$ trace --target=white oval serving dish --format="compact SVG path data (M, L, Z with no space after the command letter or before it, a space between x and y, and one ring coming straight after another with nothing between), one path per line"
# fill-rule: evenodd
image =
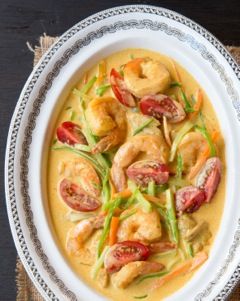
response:
M22 91L15 110L10 127L6 152L5 178L6 188L6 199L10 225L18 253L29 275L43 297L47 300L106 300L79 279L65 260L55 241L49 217L46 194L46 165L42 164L46 161L45 146L49 144L50 134L57 114L61 108L64 99L83 71L96 63L102 58L121 49L133 47L150 49L173 57L189 71L206 91L216 111L226 143L227 177L227 185L225 207L220 228L208 261L183 288L166 300L225 300L234 286L240 278L240 208L239 204L240 186L239 175L240 155L240 70L238 65L219 41L201 26L179 14L166 9L145 5L130 5L105 10L82 21L63 34L40 61L31 74Z

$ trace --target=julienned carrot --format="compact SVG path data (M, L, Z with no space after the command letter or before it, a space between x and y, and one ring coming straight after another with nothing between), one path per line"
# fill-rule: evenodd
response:
M98 68L97 84L97 86L99 86L103 83L106 76L106 63L103 59L102 61L100 61Z
M132 194L131 190L130 189L126 189L118 193L115 193L113 197L114 198L119 198L117 197L124 198L129 198ZM162 202L159 198L143 193L143 196L149 201L155 203L160 203Z
M210 155L210 149L208 145L207 145L206 149L203 151L198 160L196 164L191 170L188 176L189 181L190 180L194 178L200 170L205 162L208 158ZM218 140L219 136L219 132L218 131L214 131L211 136L212 142L214 143Z
M189 114L189 119L192 119L196 117L202 105L203 101L203 97L202 90L199 88L196 93L196 102L193 107L194 110L195 111Z
M131 190L130 189L126 189L118 193L115 193L113 197L114 198L120 197L121 198L127 198L131 196L132 194Z
M168 274L161 278L155 281L153 285L152 290L153 290L162 286L166 283L181 275L192 272L192 271L198 267L206 261L208 257L207 253L203 252L199 252L201 253L196 254L194 258L187 261Z
M109 245L111 246L115 244L117 240L117 234L119 222L119 217L113 216L111 220L109 236Z

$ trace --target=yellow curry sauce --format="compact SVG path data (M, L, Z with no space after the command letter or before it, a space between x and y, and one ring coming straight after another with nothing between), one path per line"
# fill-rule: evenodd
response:
M49 148L48 169L48 199L52 222L56 237L60 247L72 268L82 280L111 300L135 300L134 297L148 295L144 300L162 300L184 286L188 280L192 277L193 273L186 274L178 277L152 292L148 292L152 282L156 279L148 279L139 284L133 283L124 289L114 287L111 283L104 289L99 285L97 280L93 280L91 276L92 262L84 252L79 256L70 255L66 250L66 240L68 231L76 224L67 219L67 215L69 210L60 197L58 193L58 183L63 177L59 171L61 161L68 161L79 156L75 154L64 150L60 151L52 150L52 143ZM218 230L224 205L225 185L225 179L226 171L224 153L224 142L221 134L216 143L217 149L217 154L223 164L223 169L221 181L214 197L209 204L202 205L201 208L192 214L196 221L203 220L209 224L209 229L212 235L208 243L204 248L205 252L209 252ZM113 54L105 59L107 68L108 75L113 67L119 70L119 67L129 61L132 56L136 58L149 57L162 63L166 66L171 75L172 81L177 81L176 74L170 59L164 55L143 49L128 49ZM52 142L56 137L56 129L62 122L72 119L74 123L80 124L78 116L80 115L79 104L79 97L70 93L58 117L52 137ZM207 96L203 91L203 100L202 113L205 118L205 122L209 131L216 130L221 132L216 115ZM199 87L199 85L195 80L182 66L175 62L178 72L181 76L181 83L184 88L186 95L194 94ZM87 243L88 246L92 244L93 250L96 246L96 241L102 230L97 230ZM88 77L89 79L98 73L98 64L88 71ZM157 260L163 263L169 260L168 256L164 256ZM184 121L179 124L173 125L173 129L177 131L184 123ZM95 88L93 87L88 94L91 98L95 96ZM115 97L110 87L103 96L111 95ZM170 95L176 93L176 88L171 88L166 94ZM83 77L75 88L81 88L83 84ZM76 116L71 112L76 112ZM177 262L175 266L178 266L179 262Z

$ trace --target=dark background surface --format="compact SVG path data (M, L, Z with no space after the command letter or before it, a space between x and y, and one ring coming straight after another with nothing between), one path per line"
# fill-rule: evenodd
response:
M9 227L8 222L5 203L3 174L5 146L9 124L13 111L22 88L26 80L32 69L33 54L26 48L26 40L32 44L36 44L39 36L44 32L50 35L59 35L78 22L82 19L100 10L119 5L139 3L144 4L150 4L165 7L176 11L196 21L206 28L225 44L232 45L240 45L240 0L233 0L223 1L219 0L203 1L196 0L192 1L175 0L151 1L90 0L86 1L68 0L0 0L0 106L0 165L0 179L0 262L0 301L12 301L16 299L15 276L15 265L16 253Z

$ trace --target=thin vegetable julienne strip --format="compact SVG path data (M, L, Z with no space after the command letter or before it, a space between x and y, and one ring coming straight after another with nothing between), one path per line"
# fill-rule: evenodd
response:
M124 215L124 213L120 215L120 222L124 221L126 219L135 214L137 211L138 210L134 209L132 211L126 214L126 212Z
M182 156L179 154L178 153L177 160L177 172L176 176L179 180L180 179L182 178L183 164Z
M150 118L152 119L147 120L140 126L133 131L133 136L137 135L139 133L145 128L151 124L154 120L154 118Z
M172 162L174 160L177 149L177 148L183 137L186 133L192 129L194 125L189 121L184 124L184 125L179 131L176 136L172 144L170 155L170 157L169 161Z
M171 189L168 189L166 192L166 205L167 215L170 227L171 233L172 238L171 236L172 241L178 245L179 241L179 233L178 228L176 214L175 209L174 198Z
M109 179L110 172L109 169L107 169L104 177L102 183L102 194L103 204L102 206L103 210L106 210L107 206L108 205L111 198L111 195Z
M103 264L104 260L104 259L106 255L109 250L109 246L106 246L103 251L101 255L97 260L93 266L92 272L91 275L93 279L97 279L96 278Z
M193 113L194 111L193 107L192 106L187 98L187 97L184 91L182 90L184 89L180 89L181 95L183 101L185 106L184 108L187 113Z
M120 206L122 200L121 198L117 198L111 205L110 207L109 205L109 210L105 218L105 220L103 230L99 240L97 249L98 257L100 257L102 249L103 246L106 240L109 233L111 220L113 215L116 208Z
M117 233L120 220L119 217L115 216L113 216L111 220L110 226L109 237L109 244L110 246L114 245L117 241Z
M148 294L144 294L146 295L138 296L134 296L134 299L144 299L148 297Z
M103 96L103 95L107 90L108 89L112 86L108 84L100 86L96 89L96 94L99 96Z
M161 271L163 272L153 273L147 274L142 276L138 278L137 283L138 284L139 284L145 280L148 279L154 278L158 278L163 276L167 274L169 272L167 271Z
M147 212L151 212L152 208L151 204L149 202L140 191L137 187L135 194L135 198L136 198L138 203L141 207L143 211L149 213Z
M98 70L97 85L99 86L104 82L106 75L106 64L105 60L101 60L103 61L100 61L98 66Z
M150 181L148 184L147 193L150 195L155 196L156 191L155 187L156 189L155 182L154 181Z

